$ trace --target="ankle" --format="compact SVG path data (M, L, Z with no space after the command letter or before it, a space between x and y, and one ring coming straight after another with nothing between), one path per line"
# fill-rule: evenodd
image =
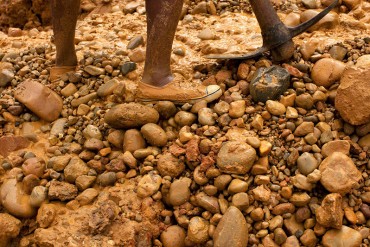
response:
M162 87L166 85L172 81L173 81L174 78L172 74L166 75L167 76L159 75L155 75L149 76L144 74L142 78L142 82L156 87Z

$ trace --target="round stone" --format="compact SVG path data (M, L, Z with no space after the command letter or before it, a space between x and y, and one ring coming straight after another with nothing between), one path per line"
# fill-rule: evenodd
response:
M234 174L244 174L248 172L251 168L256 158L256 152L254 148L247 144L243 142L237 141L229 141L222 146L217 156L217 165L222 172Z

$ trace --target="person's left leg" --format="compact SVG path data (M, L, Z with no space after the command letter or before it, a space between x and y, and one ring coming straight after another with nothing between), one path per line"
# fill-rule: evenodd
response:
M203 99L209 102L220 97L222 92L219 86L213 85L207 87L200 84L191 83L183 78L173 75L171 71L170 65L173 41L183 5L183 0L146 0L147 20L147 38L146 57L142 81L138 86L138 92L136 96L139 101L152 101L167 100L179 103L183 103L187 102L192 103Z
M77 59L76 55L74 42L76 25L79 12L80 0L51 0L52 24L54 36L54 41L56 48L56 56L55 67L51 69L50 81L57 79L62 74L69 71L73 71L77 65Z

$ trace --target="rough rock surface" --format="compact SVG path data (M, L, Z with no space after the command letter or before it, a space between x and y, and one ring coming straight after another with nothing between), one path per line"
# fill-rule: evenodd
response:
M131 128L140 127L148 123L156 123L159 118L159 113L154 109L150 107L135 103L129 103L127 104L121 104L116 106L109 110L105 116L105 121L110 125L115 128Z
M370 66L364 67L348 67L344 72L341 78L337 93L335 100L335 107L339 112L342 118L346 121L353 125L358 125L365 124L370 122L370 91L369 93L370 82L368 78L370 78Z
M239 209L231 205L228 209L221 219L221 220L218 224L213 236L214 240L214 246L217 247L228 246L243 247L247 246L248 240L248 232L247 223L245 219Z
M227 173L238 174L244 174L249 171L254 163L256 157L256 153L255 149L248 144L236 141L231 141L224 144L221 148L218 154L217 159L217 166L223 171Z
M350 158L344 154L339 152L334 152L322 161L319 167L321 174L321 178L320 183L329 191L335 193L346 194L352 189L357 186L358 183L362 177L356 166Z

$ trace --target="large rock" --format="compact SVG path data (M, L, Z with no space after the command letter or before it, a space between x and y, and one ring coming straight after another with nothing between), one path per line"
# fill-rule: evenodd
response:
M358 182L362 178L361 173L357 168L352 160L346 155L340 152L334 152L324 159L320 165L319 168L322 176L320 181L323 186L329 191L333 193L337 193L344 194L348 193L352 189L357 186Z
M343 119L353 125L359 125L364 124L370 122L370 79L370 67L366 66L354 67L355 66L346 68L341 78L339 86L337 90L337 94L335 98L335 107L338 111Z
M254 163L256 156L256 152L254 148L247 144L243 142L237 141L229 141L222 146L218 154L217 159L217 165L222 172L234 174L244 174L248 172Z
M247 223L243 215L238 208L231 205L221 219L213 235L214 247L222 247L226 246L239 247L246 247L248 242L248 228Z
M339 18L338 14L334 12L331 12L325 16L318 22L307 30L311 32L321 29L332 29L336 27L339 23ZM311 19L319 13L319 10L314 10L310 9L301 13L301 19L300 17L301 23L302 23L307 21Z
M319 224L325 227L330 227L338 229L341 229L342 225L343 218L342 201L342 197L340 194L336 193L332 193L332 194L327 195L322 202L321 206L316 209L316 219Z
M327 88L331 86L334 82L339 81L342 75L345 68L345 64L344 63L332 58L324 58L319 60L315 63L315 64L312 69L311 76L315 84L319 86L323 86Z
M51 122L58 118L62 110L63 105L63 101L61 97L56 93L47 87L40 83L36 81L32 80L26 80L19 84L15 90L14 95L17 100L22 103L37 116L44 120Z
M272 66L268 68L264 67L258 69L255 73L251 82L250 87L250 93L254 101L259 102L265 102L268 100L277 100L288 88L290 84L290 76L289 72L285 69L278 66Z
M28 146L30 143L30 142L27 138L19 136L4 136L0 137L0 155L4 156L4 157L8 156L9 153L14 151L28 147Z
M159 113L154 109L150 107L143 105L135 103L130 103L126 104L122 104L115 106L109 110L106 114L104 119L107 124L114 128L133 128L140 127L148 123L156 123L159 118Z
M334 229L327 231L323 237L322 242L323 246L328 247L336 247L340 246L351 247L356 247L361 246L362 240L362 235L357 231L351 228L346 226L342 226L341 229Z
M5 247L10 245L10 240L18 236L19 233L21 229L22 225L21 221L14 217L8 214L4 213L0 213L0 247Z
M32 207L30 201L30 197L25 191L22 187L22 183L18 183L16 179L7 179L2 185L0 191L0 201L3 207L11 214L18 217L25 218L29 218L34 216L36 212L35 208Z

